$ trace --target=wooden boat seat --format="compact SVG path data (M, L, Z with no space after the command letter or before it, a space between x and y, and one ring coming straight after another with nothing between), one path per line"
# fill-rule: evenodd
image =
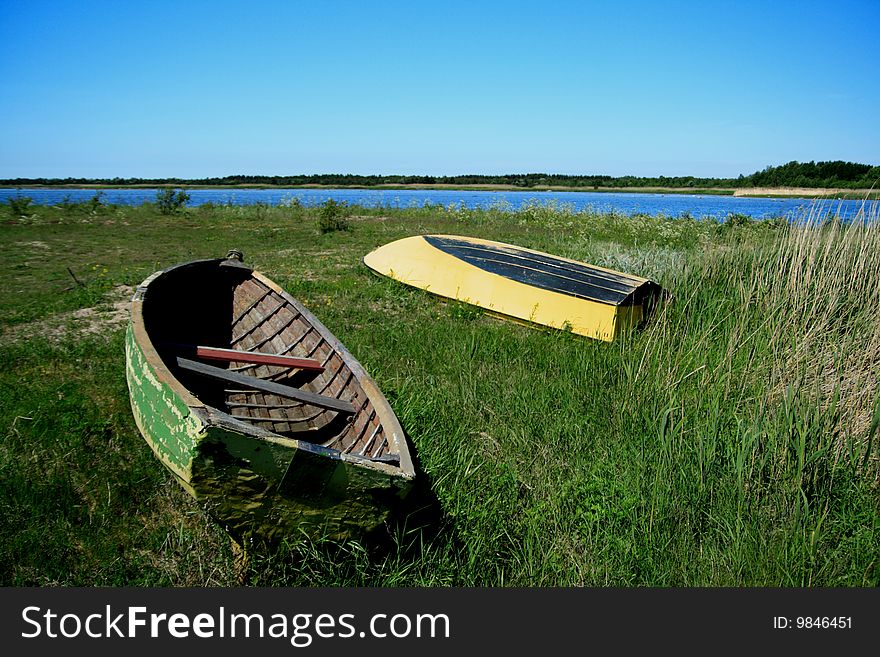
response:
M306 404L329 410L337 411L341 413L353 414L357 411L352 403L345 400L313 393L289 386L201 363L177 356L176 363L180 368L197 374L215 379L237 384L248 388L290 399Z

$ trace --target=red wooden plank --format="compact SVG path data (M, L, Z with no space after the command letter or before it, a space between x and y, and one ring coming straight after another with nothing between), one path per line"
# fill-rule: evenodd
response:
M238 362L265 365L271 365L294 368L308 371L321 372L325 369L318 360L307 358L299 358L285 355L254 352L215 347L187 345L174 345L177 349L203 359L227 362Z

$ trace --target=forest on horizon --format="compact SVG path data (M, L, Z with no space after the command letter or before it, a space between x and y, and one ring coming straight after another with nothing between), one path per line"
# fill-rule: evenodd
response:
M538 173L494 175L470 174L446 176L408 175L315 174L275 176L243 174L195 179L175 178L28 178L0 179L0 185L7 186L107 185L112 186L147 185L202 185L207 186L260 185L293 187L310 185L356 187L370 187L382 185L504 185L526 188L554 186L579 187L592 189L653 187L672 188L738 188L783 187L861 189L876 187L880 181L880 166L840 161L814 162L791 162L780 166L771 166L747 176L741 175L736 178L706 178L689 176L657 177L552 174Z

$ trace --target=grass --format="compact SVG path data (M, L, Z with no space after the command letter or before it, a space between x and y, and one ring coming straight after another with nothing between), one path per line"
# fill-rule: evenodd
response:
M8 270L0 305L0 585L311 586L880 586L878 478L880 339L880 228L875 224L842 225L815 215L799 226L734 218L723 224L692 219L575 212L563 204L469 210L459 206L394 209L346 208L347 230L320 232L320 207L204 207L164 216L150 203L138 208L71 204L59 207L0 208L0 240ZM396 519L376 541L292 541L273 554L253 554L245 570L238 569L228 539L172 481L140 437L131 416L125 383L122 332L113 306L154 270L189 259L222 255L232 247L311 308L377 379L412 442L423 473L409 514ZM427 231L496 239L651 277L672 292L672 299L649 326L608 344L505 322L373 275L360 263L364 253L395 239Z

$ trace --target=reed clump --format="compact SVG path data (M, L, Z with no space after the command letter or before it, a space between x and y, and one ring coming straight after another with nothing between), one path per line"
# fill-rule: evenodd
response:
M803 221L792 225L765 267L757 271L757 287L765 292L765 304L775 315L775 333L772 341L773 367L770 385L771 395L777 398L794 384L810 392L824 409L834 408L837 418L834 427L836 438L834 449L838 457L854 448L865 453L864 463L878 477L877 458L870 451L870 443L877 430L875 418L880 408L878 385L880 378L880 217L876 203L847 223L821 217L815 208Z
M835 455L858 449L865 456L878 408L878 382L880 375L880 219L876 203L845 224L815 207L799 220L776 230L769 240L742 242L735 240L716 242L694 260L674 284L675 298L648 329L634 383L641 384L650 379L656 389L675 390L684 380L693 378L703 392L722 387L725 397L733 404L753 400L760 389L763 403L769 408L795 393L816 403L823 412L834 413ZM867 453L865 463L871 463L876 476L876 456Z

